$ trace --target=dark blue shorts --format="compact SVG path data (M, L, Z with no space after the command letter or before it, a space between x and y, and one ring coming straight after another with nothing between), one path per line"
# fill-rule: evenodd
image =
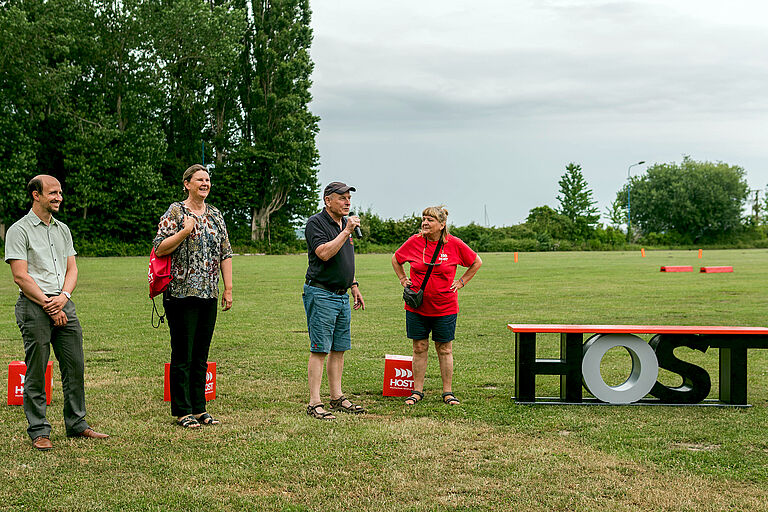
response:
M455 337L457 314L433 317L431 316L425 316L406 310L406 329L408 338L414 340L428 339L431 331L433 341L444 343L451 342Z

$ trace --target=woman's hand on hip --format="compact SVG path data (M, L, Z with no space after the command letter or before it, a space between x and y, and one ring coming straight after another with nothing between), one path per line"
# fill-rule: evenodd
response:
M460 289L464 287L464 285L462 281L458 280L454 280L450 288L451 291L455 293Z

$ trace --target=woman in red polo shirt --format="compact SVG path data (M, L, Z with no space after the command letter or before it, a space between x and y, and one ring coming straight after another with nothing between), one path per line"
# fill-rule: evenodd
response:
M392 265L402 285L416 291L420 289L428 268L432 265L432 271L424 291L422 303L417 309L405 304L407 336L413 341L413 363L414 391L405 401L406 405L415 405L424 397L423 388L427 364L430 331L437 351L443 387L442 399L446 404L457 405L461 402L452 393L453 360L452 348L458 311L458 290L464 287L474 276L482 264L480 257L460 239L448 233L447 221L448 211L443 206L424 208L420 233L412 236L392 256ZM467 268L463 275L456 281L456 270L459 265ZM407 261L410 265L410 277L406 276L404 265ZM439 252L432 262L439 244Z

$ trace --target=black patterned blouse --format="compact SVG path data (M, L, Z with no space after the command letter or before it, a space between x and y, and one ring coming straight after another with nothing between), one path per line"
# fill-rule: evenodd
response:
M218 285L221 261L232 257L232 251L223 217L220 211L211 205L206 205L206 211L200 216L194 214L181 202L174 202L160 219L157 234L153 242L155 250L162 241L180 231L183 226L183 215L192 215L196 220L195 227L188 237L182 242L172 254L172 274L175 278L169 283L168 292L171 296L179 298L187 297L218 298Z

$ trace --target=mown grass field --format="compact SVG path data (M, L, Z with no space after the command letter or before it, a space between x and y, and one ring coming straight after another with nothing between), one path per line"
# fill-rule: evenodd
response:
M218 363L217 398L208 409L225 424L192 432L175 426L163 397L163 365L169 358L168 327L151 328L145 258L79 259L80 281L74 296L85 337L88 420L96 429L113 435L103 443L64 437L58 367L54 362L53 404L49 409L54 450L45 454L31 449L22 407L1 405L0 427L0 510L87 510L360 510L364 511L479 510L768 510L768 353L749 351L748 409L697 407L522 406L514 404L514 338L506 323L622 323L704 325L766 325L767 250L705 251L703 260L693 251L633 253L522 253L517 264L510 254L483 254L484 267L460 296L454 390L464 404L451 408L442 404L436 355L431 351L424 402L406 411L400 399L381 397L384 353L409 354L399 285L386 255L359 255L357 275L367 304L366 312L353 312L353 349L347 357L343 383L346 393L359 399L371 412L324 423L305 416L308 341L300 293L307 256L235 257L235 307L220 315L210 357ZM7 266L0 284L0 363L23 358L22 342L12 313L17 293ZM620 383L629 373L629 356L615 348L602 364L606 381ZM663 274L660 265L734 265L734 274ZM675 353L708 369L713 380L712 397L717 393L717 350L701 354L682 348ZM557 377L542 377L538 383L540 397L558 394ZM558 339L547 339L540 356L556 356ZM662 379L676 385L675 376L663 374Z

